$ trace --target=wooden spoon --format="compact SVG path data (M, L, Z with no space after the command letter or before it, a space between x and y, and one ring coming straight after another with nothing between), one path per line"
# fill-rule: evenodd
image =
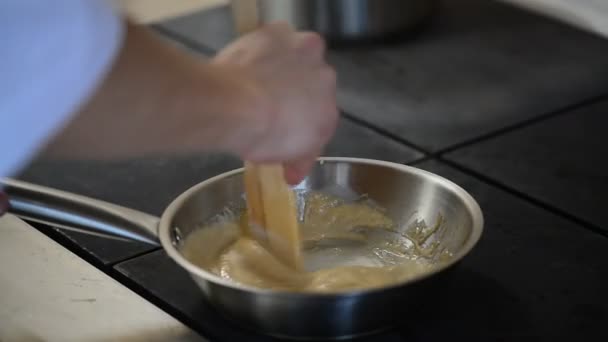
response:
M255 239L286 265L298 270L302 268L300 234L297 219L297 212L294 194L285 181L283 166L279 164L268 164L260 165L245 161L244 178L248 212L249 225L245 225L245 229L243 233ZM232 0L231 5L236 30L238 34L242 35L255 29L259 26L259 14L256 0Z

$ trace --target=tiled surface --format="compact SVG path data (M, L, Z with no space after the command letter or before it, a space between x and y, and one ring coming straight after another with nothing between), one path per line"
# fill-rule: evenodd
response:
M104 200L159 216L170 201L194 184L226 171L241 167L241 162L234 157L223 155L204 155L197 157L144 159L121 162L64 161L39 160L30 166L19 178L32 182ZM327 148L324 155L381 159L404 163L420 158L422 154L345 120L341 120L336 135ZM102 238L69 231L60 231L86 251L106 264L127 258L150 249L148 245Z
M604 341L608 338L608 331L602 326L608 317L608 278L604 276L608 265L608 240L566 220L544 211L442 164L427 161L421 167L449 178L467 189L480 203L486 219L485 232L479 244L455 271L448 291L427 303L428 311L421 312L416 319L405 321L393 331L371 337L368 341L430 341L459 338L469 341L512 341L527 338L538 340L565 341L569 340ZM205 301L193 281L161 251L118 264L119 271L145 288L148 293L163 300L191 326L218 341L271 341L272 339L246 332L220 317Z
M556 216L439 163L431 162L418 166L450 179L464 188L479 202L485 217L485 230L479 244L469 257L463 261L462 270L456 276L458 285L451 293L458 297L453 304L444 306L443 318L432 323L441 326L447 337L452 327L457 334L481 337L486 341L517 341L524 337L536 337L540 340L564 341L574 339L589 341L605 341L608 337L608 330L604 329L603 323L608 319L608 280L605 273L608 268L608 239L586 230L582 227Z
M606 92L608 84L608 41L590 35L550 20L493 1L479 0L443 1L440 11L432 23L412 40L404 40L401 44L336 50L329 55L338 72L340 85L338 94L340 107L350 113L428 150L436 151L510 125ZM233 37L229 11L224 8L175 19L163 24L165 28L215 49L220 48Z
M324 156L351 157L378 159L401 163L407 163L423 157L423 154L396 142L364 127L358 125L346 119L342 118L339 123L336 134L323 153Z
M567 212L608 231L608 212L606 208L608 188L608 144L606 140L606 127L608 127L608 101L603 101L535 124L449 154L446 157L452 160L496 180L501 183Z

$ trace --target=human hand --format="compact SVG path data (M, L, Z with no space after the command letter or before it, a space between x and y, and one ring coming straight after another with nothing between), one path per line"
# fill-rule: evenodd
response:
M47 155L56 157L112 159L211 152L227 152L235 154L245 160L258 163L272 162L285 164L286 180L292 184L300 181L306 174L334 132L338 117L335 98L336 78L334 70L325 62L323 41L317 34L296 32L284 24L274 24L263 27L236 40L210 61L185 52L158 38L156 34L144 27L128 23L125 41L111 69L94 93L60 132L53 137L44 150Z
M236 106L250 112L240 124L247 126L264 127L254 139L240 139L237 135L229 145L231 150L245 160L261 163L268 162L279 162L285 164L285 177L288 182L294 184L304 178L335 131L339 114L336 103L336 75L334 69L326 63L324 42L317 33L293 31L286 23L276 23L268 25L242 37L226 47L212 61L213 65L232 73L236 82L240 83L242 89L247 89L248 96L243 97L235 96L235 101L248 102L242 107ZM256 124L252 125L250 120L255 120Z

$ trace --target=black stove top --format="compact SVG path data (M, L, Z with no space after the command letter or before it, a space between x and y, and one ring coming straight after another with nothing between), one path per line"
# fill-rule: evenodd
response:
M608 239L567 218L522 199L513 193L479 180L451 165L440 161L427 161L415 165L444 176L464 186L480 203L486 217L486 229L478 247L444 279L443 291L424 299L424 307L398 320L393 329L354 340L359 341L435 341L443 338L488 341L508 341L523 338L562 340L586 337L585 341L606 339L608 335L602 324L608 317L608 293L605 289L608 284ZM283 341L248 330L227 319L207 302L190 276L158 248L116 263L104 264L59 232L46 227L43 231L78 253L132 289L206 337L214 341Z
M363 341L429 341L462 339L468 341L569 340L608 341L608 299L608 212L605 208L608 185L605 130L608 124L608 41L492 0L444 1L432 24L414 39L401 44L331 51L330 58L340 73L339 101L344 115L337 134L325 155L364 157L410 164L439 174L463 186L480 202L486 221L484 234L478 246L452 273L444 290L424 299L424 309L398 319L394 329L358 340ZM224 155L201 155L114 162L36 160L19 178L78 193L159 215L170 200L190 186L212 176L239 166L238 160ZM277 339L251 332L228 320L207 304L192 279L160 250L141 244L104 239L47 228L43 231L212 341L279 341ZM231 36L226 9L219 9L162 23L160 31L188 46L193 52L205 53L220 47Z

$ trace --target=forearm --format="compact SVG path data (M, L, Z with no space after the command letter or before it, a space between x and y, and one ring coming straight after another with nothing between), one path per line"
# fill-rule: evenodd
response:
M141 27L129 25L124 45L110 72L94 95L67 126L48 144L47 151L51 155L96 158L121 158L151 154L164 154L198 152L205 150L216 150L237 151L254 142L266 129L268 122L264 118L263 96L258 96L254 87L235 77L235 70L228 70L209 63L175 48Z

